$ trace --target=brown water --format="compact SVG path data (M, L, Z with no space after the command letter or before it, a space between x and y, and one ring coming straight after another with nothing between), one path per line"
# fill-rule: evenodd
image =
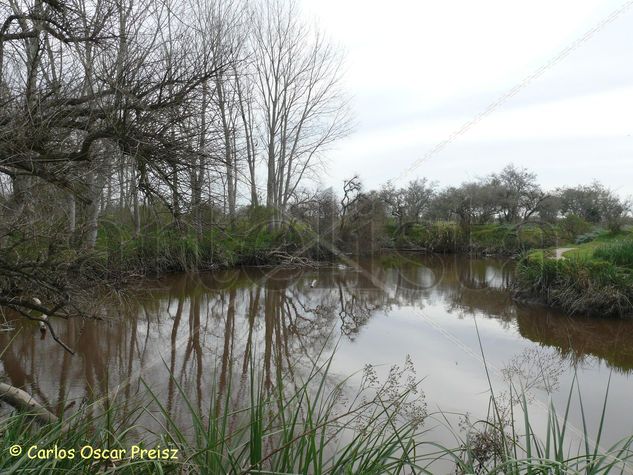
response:
M439 409L483 417L488 406L489 386L483 363L484 356L493 384L499 393L506 387L507 368L532 390L532 419L536 429L545 425L545 408L550 398L562 412L574 374L579 381L590 431L597 428L609 376L611 381L603 447L633 432L633 416L629 410L633 393L633 322L570 317L545 308L513 304L506 289L513 275L513 262L452 256L400 256L361 261L357 268L346 266L315 270L261 269L238 269L195 275L175 275L144 283L140 288L128 291L123 305L108 304L106 321L55 321L58 335L77 351L75 356L68 355L48 336L42 340L36 324L16 321L18 333L0 333L3 347L13 340L1 357L4 375L14 385L29 391L53 411L99 398L110 391L133 401L135 395L146 392L142 381L155 390L169 411L177 416L183 408L178 385L202 408L233 377L241 377L252 354L264 369L264 377L274 379L276 363L292 369L285 377L301 377L320 353L333 354L332 375L342 378L360 370L367 364L378 365L379 375L410 355L422 384L429 413ZM577 405L573 407L571 419L577 429L582 427ZM450 433L438 429L437 437L450 445ZM545 381L534 368L545 368L549 378ZM432 416L426 423L430 429L438 424ZM168 380L168 369L178 383ZM349 380L352 387L359 376Z

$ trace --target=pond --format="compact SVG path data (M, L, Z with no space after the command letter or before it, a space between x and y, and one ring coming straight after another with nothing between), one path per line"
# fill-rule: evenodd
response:
M87 320L54 321L57 334L77 352L71 357L47 335L43 338L34 322L16 321L16 332L1 334L3 372L8 382L31 393L56 413L112 393L131 401L150 387L172 415L178 419L183 404L181 390L201 409L232 380L246 379L249 358L256 358L266 380L274 380L281 365L284 378L301 378L316 361L333 354L331 374L340 379L353 375L348 384L352 387L359 381L367 364L374 366L379 379L395 364L404 369L406 360L413 362L429 417L424 423L438 441L453 447L457 442L440 414L470 414L472 418L484 417L488 408L490 383L498 394L505 393L510 379L530 392L531 418L537 429L546 425L546 410L550 401L563 412L574 377L578 383L590 433L597 431L608 384L610 389L602 445L608 446L633 432L633 415L629 409L633 392L633 322L568 316L544 307L515 304L507 291L514 271L514 261L450 256L404 254L383 256L320 269L246 268L205 273L172 275L148 281L120 295L117 303L95 298L105 318L101 321ZM578 404L572 404L570 432L582 434L582 419ZM461 416L448 416L457 433Z

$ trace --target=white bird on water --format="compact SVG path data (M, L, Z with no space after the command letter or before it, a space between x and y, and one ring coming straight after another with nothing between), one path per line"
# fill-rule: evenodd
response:
M46 314L42 314L42 315L41 319L45 321L39 321L39 328L43 338L47 330L47 329L45 322L43 322L48 320L48 316ZM41 301L37 298L33 297L35 298L32 298L33 302L37 305L42 305Z
M317 279L315 279L310 283L310 287L312 288L316 287L317 281Z

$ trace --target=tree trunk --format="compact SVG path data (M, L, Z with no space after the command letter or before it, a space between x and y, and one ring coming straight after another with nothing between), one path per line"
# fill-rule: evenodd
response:
M136 179L135 165L134 164L131 172L130 183L130 187L132 198L133 215L134 229L134 237L140 237L141 225L140 208L139 204L138 187Z
M76 201L75 197L72 193L68 195L68 230L71 236L75 233L76 227Z

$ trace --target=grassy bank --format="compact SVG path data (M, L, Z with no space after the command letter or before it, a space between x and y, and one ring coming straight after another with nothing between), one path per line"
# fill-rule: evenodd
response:
M173 222L165 224L155 223L148 225L136 236L131 226L116 225L106 220L101 223L94 254L97 262L110 272L124 271L142 273L153 273L209 269L242 265L274 265L295 263L304 260L317 260L330 257L326 248L321 246L314 232L300 222L287 222L273 229L268 226L268 220L261 216L259 220L249 218L237 221L230 226L209 226L199 229L186 225L175 226Z
M557 226L542 226L532 223L523 225L503 224L499 223L475 225L464 227L455 222L442 221L398 227L393 224L387 226L387 232L389 236L391 246L395 248L420 248L431 252L450 253L461 253L507 255L515 255L526 250L547 247L555 244L559 238L562 232Z
M516 256L526 251L557 245L560 241L570 239L561 226L544 226L532 223L522 225L500 224L486 224L464 227L455 222L439 221L403 226L387 223L383 229L372 228L348 242L337 235L336 225L323 236L303 222L293 221L271 230L267 224L267 217L259 217L258 221L250 218L239 220L229 227L214 226L199 230L186 226L176 227L172 223L147 225L137 237L129 226L115 225L104 219L99 229L96 251L100 264L109 271L160 272L196 269L201 270L242 265L277 265L291 262L291 258L319 260L333 259L332 248L354 253L369 253L382 249L415 249L426 252Z
M466 229L456 223L439 221L400 228L391 224L362 235L359 242L343 240L330 230L327 237L322 236L308 225L299 221L287 222L275 229L270 229L265 216L255 220L248 218L237 221L229 227L214 226L198 230L191 227L157 223L145 226L140 234L136 235L131 227L104 220L100 226L92 264L110 273L124 272L149 273L208 269L246 265L277 265L302 262L302 260L333 260L332 248L354 253L371 253L381 248L404 249L417 249L429 252L516 255L525 250L552 245L556 239L556 231L531 224L523 226L495 224L477 225Z
M139 272L159 272L195 269L208 269L241 265L275 265L287 263L291 258L320 260L334 258L330 250L332 246L355 253L370 253L380 247L370 239L364 239L362 246L340 241L323 240L313 229L300 222L287 223L277 229L269 229L266 224L254 226L245 221L228 228L213 227L200 231L190 228L177 228L173 226L147 226L138 237L127 227L110 225L105 221L100 228L96 250L106 268L111 271L128 270ZM400 249L418 249L430 252L515 255L527 249L541 248L555 243L555 232L532 225L521 226L493 224L475 226L465 229L452 222L434 222L414 225L402 232L391 226L386 226L387 248ZM375 237L376 241L382 239L379 232Z
M519 298L536 298L549 305L559 307L570 313L580 313L603 317L633 317L633 233L629 232L611 233L603 233L590 242L583 243L564 253L561 259L555 259L553 250L528 253L520 261L517 267L516 293Z

